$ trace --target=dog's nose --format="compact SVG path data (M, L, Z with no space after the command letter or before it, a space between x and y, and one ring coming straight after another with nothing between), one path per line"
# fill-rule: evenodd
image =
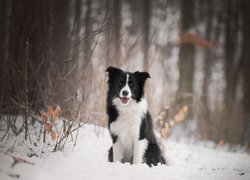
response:
M122 93L123 96L127 96L128 95L128 91L127 90L123 90Z

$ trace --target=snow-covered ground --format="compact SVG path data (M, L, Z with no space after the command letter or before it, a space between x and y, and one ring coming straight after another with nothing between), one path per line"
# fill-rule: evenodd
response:
M34 156L30 158L26 154L34 153L40 156L38 152L39 148L36 150L30 148L23 143L20 145L18 140L9 140L0 144L0 180L16 179L29 180L50 180L48 179L59 180L74 180L78 179L85 180L96 179L109 180L113 179L117 180L138 179L149 180L165 179L181 179L193 179L197 180L204 179L223 179L227 180L231 179L235 180L239 179L250 180L250 155L240 149L235 152L229 152L226 148L213 146L215 144L202 142L196 143L190 143L183 141L168 140L162 144L165 146L165 156L167 157L168 165L160 165L151 168L144 164L135 165L116 163L111 163L107 162L107 152L111 144L111 140L108 133L107 129L87 124L80 129L77 144L72 151L73 143L69 143L63 152L50 152L49 148L43 150L44 152L42 158ZM12 169L13 160L12 156L20 157L34 164L20 163L16 164Z

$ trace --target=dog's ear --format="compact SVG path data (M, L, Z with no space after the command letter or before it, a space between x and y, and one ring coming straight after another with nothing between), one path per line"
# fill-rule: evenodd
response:
M147 72L142 72L137 71L134 73L141 81L145 82L148 78L151 78L149 73Z
M109 74L109 78L115 77L117 75L122 73L122 70L111 66L109 66L106 70L106 72L110 73Z

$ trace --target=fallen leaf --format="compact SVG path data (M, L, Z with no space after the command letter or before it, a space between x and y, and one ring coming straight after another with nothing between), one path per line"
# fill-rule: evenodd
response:
M61 110L60 106L57 105L56 108L53 113L52 118L54 123L56 123L56 121L57 121L59 116L61 112Z
M224 145L224 143L225 143L223 139L222 139L217 143L220 145Z
M51 128L51 124L50 123L46 123L45 126L45 128L46 132L50 132Z
M44 114L40 117L40 121L43 123L45 123L47 118L45 114Z
M47 117L51 117L53 113L53 109L52 106L49 105L47 110L46 115Z
M51 132L51 137L54 142L56 139L57 134L56 133L53 129Z

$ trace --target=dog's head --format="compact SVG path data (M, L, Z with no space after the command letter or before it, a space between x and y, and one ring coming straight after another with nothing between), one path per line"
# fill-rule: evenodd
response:
M150 77L149 73L145 72L141 72L137 71L133 73L131 72L127 72L123 71L120 69L113 67L109 66L106 71L108 72L109 76L108 84L109 86L108 97L112 99L117 98L119 98L122 105L127 105L132 100L136 100L134 101L139 102L144 96L144 91L145 81Z

